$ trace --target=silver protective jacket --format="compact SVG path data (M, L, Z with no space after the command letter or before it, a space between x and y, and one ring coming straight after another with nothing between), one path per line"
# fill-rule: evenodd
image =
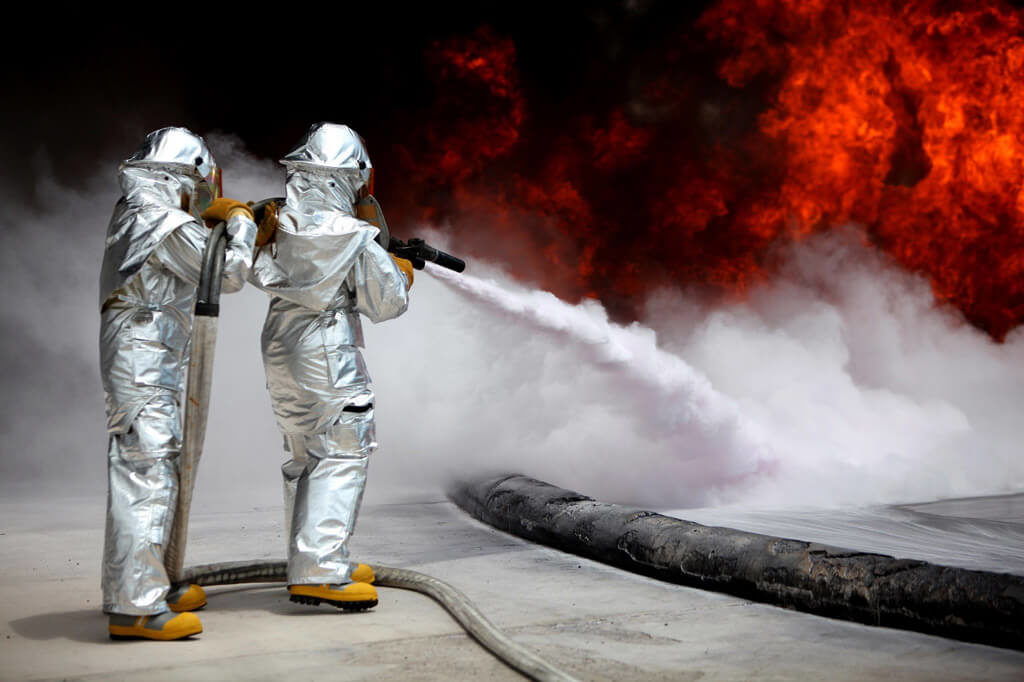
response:
M116 206L108 230L100 288L101 301L100 366L107 407L109 488L102 583L105 612L142 615L164 612L169 587L162 552L169 535L177 490L177 458L181 448L182 429L180 403L188 360L194 304L202 255L210 232L196 216L180 209L183 195L192 197L198 179L194 173L170 165L162 168L125 163L119 176L123 195ZM252 258L256 227L246 216L235 216L228 221L229 234L222 290L230 293L243 287Z
M408 306L408 282L389 254L375 242L377 228L354 217L354 203L365 178L358 168L287 162L286 206L280 211L275 249L260 250L249 279L272 296L262 335L263 359L273 408L290 457L283 467L287 524L289 531L289 584L347 583L351 572L347 548L365 485L368 457L377 446L374 428L374 396L360 348L363 344L360 313L376 323L399 316ZM333 139L350 140L354 133Z
M171 127L158 130L148 135L141 146L122 166L120 177L122 196L115 209L107 234L100 286L100 305L104 304L110 295L138 273L153 251L177 228L189 222L198 220L197 186L217 167L202 138L181 127ZM181 210L182 197L189 197L188 203L194 214Z

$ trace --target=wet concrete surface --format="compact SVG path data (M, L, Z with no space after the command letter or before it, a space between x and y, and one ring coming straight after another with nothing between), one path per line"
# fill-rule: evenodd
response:
M831 620L708 592L660 582L522 541L475 522L447 502L365 506L353 544L357 559L410 568L438 576L464 592L516 640L583 680L790 680L794 679L1015 680L1024 678L1024 654L925 635ZM479 648L437 604L416 593L381 589L381 604L371 612L350 614L291 604L281 586L210 588L210 605L200 613L206 631L188 642L112 642L107 639L98 586L103 520L103 498L64 499L57 502L7 495L0 504L0 561L4 575L0 595L0 679L208 680L518 679L518 675ZM279 508L239 509L197 512L191 528L188 563L281 557L284 549Z

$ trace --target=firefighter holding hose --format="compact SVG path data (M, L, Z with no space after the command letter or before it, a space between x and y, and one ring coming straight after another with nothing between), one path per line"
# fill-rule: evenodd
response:
M100 283L100 364L107 411L109 488L102 576L103 609L109 616L108 630L111 638L178 639L202 632L201 620L189 611L205 606L205 595L198 585L170 586L164 561L178 489L178 459L182 445L181 399L188 360L194 305L203 253L210 231L203 223L226 221L228 237L221 288L228 292L240 290L249 272L256 232L251 210L240 202L220 197L220 172L203 139L184 128L170 127L150 133L136 152L120 166L121 195L108 227Z
M351 561L348 548L364 491L369 457L377 446L374 419L375 398L360 349L363 345L360 315L375 323L398 317L406 310L414 273L411 261L390 255L378 242L379 228L356 217L356 203L371 190L373 168L361 138L347 126L323 122L312 127L299 145L281 160L286 170L286 201L275 217L271 211L260 224L260 243L272 237L273 243L259 250L249 280L272 297L262 333L262 351L269 392L288 458L283 467L288 555L287 580L291 601L314 605L323 602L352 611L377 605L371 567Z

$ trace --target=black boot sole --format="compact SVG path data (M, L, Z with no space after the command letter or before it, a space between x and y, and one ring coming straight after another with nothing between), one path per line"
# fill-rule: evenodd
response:
M350 601L346 602L324 599L317 597L290 594L290 602L315 606L319 606L322 602L343 610L350 611L357 611L366 610L374 607L378 604L378 600L354 601Z

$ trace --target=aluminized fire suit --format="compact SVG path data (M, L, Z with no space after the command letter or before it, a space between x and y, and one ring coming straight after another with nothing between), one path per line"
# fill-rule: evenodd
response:
M182 128L165 128L151 133L136 153L122 164L119 181L122 192L109 225L100 282L100 361L107 411L109 488L102 579L104 612L123 614L156 614L167 610L168 577L164 565L163 548L169 538L177 492L177 462L182 440L181 399L188 361L194 305L202 255L210 232L199 219L198 195L204 178L216 167L203 139ZM252 259L256 225L244 215L234 215L227 223L228 241L222 291L233 292L242 288Z
M402 315L408 304L408 281L389 254L376 242L377 228L354 217L357 196L369 179L370 162L360 138L345 125L321 124L313 126L304 141L281 161L287 168L286 205L280 212L275 247L260 250L249 279L272 296L262 335L262 349L269 392L289 460L282 465L285 492L286 526L289 530L288 584L347 584L355 565L349 563L348 545L364 490L369 455L376 447L374 424L374 395L359 347L363 346L360 313L376 323Z

